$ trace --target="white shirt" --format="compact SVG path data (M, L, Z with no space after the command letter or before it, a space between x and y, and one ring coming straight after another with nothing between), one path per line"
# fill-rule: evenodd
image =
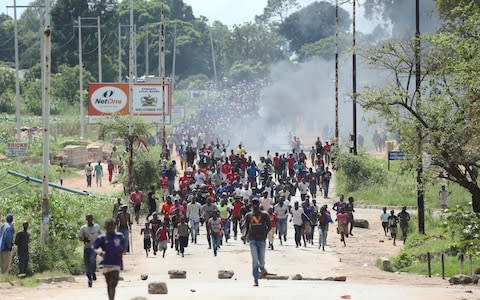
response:
M84 241L84 238L86 238L90 241L84 245L86 249L87 248L92 247L94 242L100 234L100 228L98 224L93 224L92 226L88 226L87 223L80 228L79 237L80 240Z
M248 190L243 189L241 192L241 195L244 200L245 200L249 199L252 195L252 190L250 189L246 189Z
M289 213L288 207L284 202L282 207L278 204L274 206L274 212L276 213L277 217L277 219L286 219L288 216L288 211Z
M193 203L189 203L187 206L186 217L195 222L199 222L200 220L201 208L201 204L197 202Z
M273 199L266 197L268 198L262 198L259 200L260 204L260 205L263 209L263 210L268 212L268 210L272 207L273 201Z
M205 182L206 178L204 173L201 172L197 173L199 172L195 173L194 177L195 181L195 185L203 185Z
M303 213L304 213L303 208L299 207L296 211L294 207L292 210L291 210L293 222L294 225L302 225L303 223L302 217Z
M298 190L299 190L301 194L307 194L309 189L307 183L300 182L298 185Z

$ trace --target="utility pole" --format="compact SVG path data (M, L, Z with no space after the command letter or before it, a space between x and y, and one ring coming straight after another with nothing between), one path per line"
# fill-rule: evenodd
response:
M102 50L101 41L101 33L100 16L97 16L97 33L98 37L97 41L98 53L98 82L102 82L102 55L101 48Z
M79 86L80 108L80 139L84 138L85 125L84 124L84 110L83 89L83 59L82 48L81 23L81 18L82 17L78 16L78 36L79 58Z
M128 139L129 145L129 151L128 174L128 181L127 194L133 189L133 145L134 140L133 123L133 90L134 64L133 60L134 52L134 42L133 38L134 34L133 6L133 0L129 0L130 12L130 21L129 32L130 36L129 51L129 94L128 98L129 106Z
M425 207L424 198L423 181L422 177L423 173L422 150L422 146L423 138L421 126L417 124L417 137L418 141L417 148L417 195L418 217L418 221L419 233L425 234L425 210L424 212ZM419 0L416 0L415 17L416 26L415 39L415 58L416 96L416 109L418 113L420 111L421 103L421 63L420 52L421 48L420 39L420 12Z
M118 82L121 82L122 80L122 64L121 60L122 52L121 46L122 48L121 41L121 25L119 22L118 27Z
M41 240L45 245L48 239L49 221L49 208L48 185L49 178L48 174L49 168L49 134L50 104L50 80L51 58L51 37L50 14L50 0L45 0L45 25L43 35L44 37L42 62L44 74L43 75L42 92L43 108L42 106L43 132L43 152L42 159L43 165L42 198L42 203L41 207L42 217L40 234Z
M214 76L214 80L215 88L217 88L217 74L216 63L214 47L212 34L211 27L209 29L209 33L211 49L212 60L213 66Z
M353 155L357 155L357 116L357 89L356 66L356 0L352 0L353 4L353 11L352 13L353 17L352 42L353 51L352 56L352 87L353 117Z
M165 86L165 35L164 12L164 4L163 1L161 6L160 25L160 63L161 61L160 69L160 73L162 88L162 157L166 152L166 111L165 107L166 103L165 99L166 95Z
M134 48L133 56L134 74L134 82L137 82L138 78L137 69L137 50L136 31L136 24L134 24L133 27L133 50Z
M335 56L335 140L337 144L339 141L339 76L338 72L339 54L338 42L339 34L339 19L338 15L339 11L339 2L340 1L336 0L335 13L336 26L335 37L335 45L336 49Z
M17 11L16 0L14 0L14 27L15 61L15 79L16 77L15 85L15 89L16 111L16 135L17 141L20 141L20 136L21 132L20 127L20 96L19 73L19 59L18 38L17 15Z
M176 37L177 39L176 32L176 23L174 26L174 31L173 50L173 54L172 67L171 86L171 90L173 94L175 83L175 79L176 61Z
M145 41L145 76L148 76L149 74L149 40L148 38L149 30L148 28L149 24L146 24Z

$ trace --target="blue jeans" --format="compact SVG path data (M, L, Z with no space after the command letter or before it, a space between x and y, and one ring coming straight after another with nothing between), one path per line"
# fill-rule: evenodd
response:
M287 220L286 218L284 219L277 219L277 226L278 234L280 238L287 235Z
M301 241L302 233L301 235L302 225L298 225L294 224L295 233L295 237L296 247L301 246Z
M212 232L211 235L211 240L212 246L214 253L215 257L217 255L217 251L220 244L222 238L221 234L220 236Z
M265 240L250 240L249 243L251 252L252 260L252 274L254 278L254 283L258 284L259 275L259 271L265 269L265 247L266 245Z
M324 180L322 186L323 186L324 198L328 198L329 186L329 181Z
M319 248L321 247L325 247L326 245L327 234L328 230L328 226L319 226Z
M129 243L129 229L127 228L123 229L118 230L124 235L125 243L124 253L125 252L130 252Z
M90 282L93 278L94 274L96 270L96 258L97 254L94 250L93 248L89 247L88 248L84 248L84 256L83 254L85 268L86 276Z

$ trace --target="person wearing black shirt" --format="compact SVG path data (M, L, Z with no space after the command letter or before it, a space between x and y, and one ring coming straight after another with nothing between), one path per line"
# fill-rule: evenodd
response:
M246 229L245 236L241 238L244 240L246 235L248 237L252 259L252 272L254 279L254 286L258 286L258 279L265 277L268 273L265 268L265 248L266 244L265 241L268 233L271 228L269 216L260 210L259 198L253 198L251 202L252 207L252 211L246 214Z
M156 202L157 198L155 192L155 186L152 185L150 190L147 195L147 201L149 209L149 213L146 218L148 222L149 217L155 212L157 211L157 206Z

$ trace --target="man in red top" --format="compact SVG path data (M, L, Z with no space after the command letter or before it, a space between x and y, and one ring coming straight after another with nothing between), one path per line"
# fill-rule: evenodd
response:
M328 141L327 141L323 147L325 157L325 161L326 165L330 164L331 147L331 146Z
M274 157L273 158L273 162L275 181L276 179L277 181L280 176L280 159L279 154L280 153L276 152Z
M222 163L221 169L221 173L225 175L226 176L231 172L232 168L231 164L229 162L227 158L223 164Z
M183 190L187 189L189 185L191 176L190 178L187 173L186 171L184 174L184 176L180 177L179 180L180 189Z
M240 175L243 179L245 176L245 172L248 166L248 161L246 157L242 154L239 159Z
M230 162L231 162L233 163L237 158L237 154L236 156L233 149L232 149L230 154L228 158Z
M292 153L290 153L288 158L287 159L287 167L288 169L289 175L292 179L295 175L294 166L295 162L295 158L294 158Z
M232 184L232 183L236 181L239 175L237 172L231 172L227 174L227 177L228 183Z
M268 233L267 236L269 243L269 248L272 250L274 250L273 242L276 229L277 216L275 212L274 214L273 207L272 207L268 210L268 214L270 219L270 224L271 228Z
M168 226L170 223L170 212L172 205L173 207L171 196L167 196L167 201L162 205L161 210L162 215L163 213L164 219L164 224L165 222Z
M232 204L233 208L232 213L233 229L234 233L234 240L238 239L237 238L238 226L242 216L241 211L244 206L244 204L242 201L242 197L239 195L234 195L234 200Z
M139 223L139 218L141 205L143 201L143 192L139 190L139 188L137 185L135 188L135 191L130 194L130 203L133 205L135 214L135 219L138 226Z
M166 195L168 195L168 177L164 176L163 176L159 178L160 189L162 193L162 200L164 200Z

